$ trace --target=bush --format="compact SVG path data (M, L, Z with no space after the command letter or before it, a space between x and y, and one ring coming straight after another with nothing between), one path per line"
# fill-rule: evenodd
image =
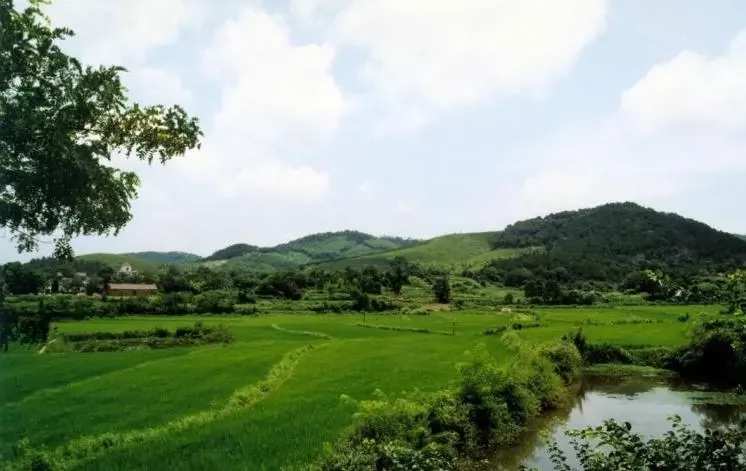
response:
M563 341L558 341L543 346L539 349L540 354L550 360L554 366L554 370L566 383L570 382L580 368L582 361L580 354L574 343Z
M209 327L199 321L190 327L179 327L172 333L166 329L158 327L148 331L100 332L76 333L64 334L62 337L64 342L70 342L73 351L82 352L96 352L119 351L148 348L165 348L206 344L213 343L226 343L232 341L232 336L223 326Z
M636 365L646 366L663 369L670 367L673 353L670 349L662 347L656 347L654 348L645 348L630 350L628 351L632 359L632 363Z
M254 304L256 303L256 299L254 296L243 290L240 290L237 296L237 302L240 304Z
M583 359L586 364L600 364L607 363L628 364L632 364L633 360L628 351L618 346L609 344L588 344L585 352L583 356Z
M556 367L550 359L520 345L514 337L515 363L507 370L501 368L482 344L470 354L469 362L459 367L459 379L448 388L434 393L412 392L394 400L377 391L375 400L360 402L351 428L333 445L327 445L319 463L311 469L340 471L357 470L456 470L459 457L477 458L496 445L508 444L518 438L528 422L544 409L554 407L561 402L564 391L562 379L555 372ZM556 353L565 361L564 353Z
M447 277L443 276L435 279L433 283L433 291L434 297L437 302L441 304L446 304L450 303L451 299L451 288L450 283Z
M490 328L486 329L483 333L485 335L501 335L507 331L509 326L505 325L501 325L494 328Z
M701 323L692 332L690 343L673 354L668 366L685 377L695 380L707 381L722 386L746 386L746 323L738 319L718 319Z
M556 471L653 470L744 470L746 461L746 423L715 431L696 432L683 425L679 417L672 417L672 430L658 437L650 438L632 432L632 426L627 422L622 424L612 420L605 421L603 426L568 432L572 445L579 460L580 468L570 466L565 454L555 441L550 446L550 454Z
M233 296L230 292L221 290L215 290L211 291L207 291L199 295L195 296L194 301L195 306L194 308L195 312L201 314L210 313L217 314L230 313L234 312L235 308L233 301Z

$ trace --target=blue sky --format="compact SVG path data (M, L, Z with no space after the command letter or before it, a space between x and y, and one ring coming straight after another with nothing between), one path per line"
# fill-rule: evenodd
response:
M132 99L146 103L180 103L200 117L206 134L202 148L162 167L127 161L123 165L140 170L142 186L131 223L116 237L84 237L73 242L77 253L182 250L206 254L234 242L270 245L314 232L349 229L422 238L448 233L499 229L518 219L614 201L632 201L695 218L726 231L746 233L746 183L746 3L742 0L687 1L597 0L414 1L362 0L217 1L171 0L57 0L47 9L53 21L78 31L66 48L90 63L125 64ZM10 241L0 238L0 260L19 259Z

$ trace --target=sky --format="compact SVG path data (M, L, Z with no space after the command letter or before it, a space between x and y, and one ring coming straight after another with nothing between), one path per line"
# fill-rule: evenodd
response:
M200 119L205 134L201 148L162 166L127 160L121 165L138 171L142 184L130 224L116 237L80 237L72 243L77 253L179 250L205 255L234 242L271 245L312 233L351 229L377 234L425 238L447 233L498 230L516 220L616 201L630 201L697 219L722 230L746 234L746 0L431 0L56 0L46 9L54 24L73 28L77 34L63 48L89 64L119 64L129 69L124 78L133 100L145 104L180 104ZM50 253L50 245L42 244L39 253L19 255L7 238L0 238L0 260L26 259Z

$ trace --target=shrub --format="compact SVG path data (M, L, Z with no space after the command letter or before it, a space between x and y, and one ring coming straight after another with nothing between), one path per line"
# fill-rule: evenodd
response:
M166 329L157 327L148 331L100 332L77 333L63 334L63 341L72 343L71 350L79 352L96 352L119 351L147 348L165 348L216 343L226 343L232 341L232 336L223 326L211 327L204 326L200 321L189 327L178 327L173 334Z
M563 341L558 341L543 346L539 349L540 354L550 360L554 366L554 371L568 384L575 375L581 366L582 360L580 354L574 343Z
M230 292L221 290L214 290L205 292L199 295L195 296L194 300L196 313L212 313L217 314L234 312L235 307L233 301L233 296Z
M254 304L256 303L256 299L254 296L243 290L242 290L238 292L237 298L237 302L241 304Z
M578 329L577 331L566 334L562 337L562 341L568 341L574 344L576 348L582 357L584 356L587 350L588 344L587 338L585 334L582 329Z
M333 445L327 445L319 463L311 469L340 471L357 470L456 470L458 457L474 458L484 456L485 451L496 445L507 444L515 440L528 422L544 408L553 407L559 403L564 390L562 379L555 372L555 367L551 360L517 344L518 340L512 339L516 362L507 370L501 368L482 344L470 353L468 363L459 366L459 379L448 388L434 393L410 393L394 400L377 391L375 400L360 402L351 428Z
M437 302L441 304L448 304L451 300L451 288L450 283L447 277L443 276L435 279L433 283L433 291L434 297Z
M588 344L583 357L584 362L588 364L616 363L621 364L629 364L633 363L632 358L627 350L615 345L607 344Z
M602 426L567 432L579 461L580 468L570 466L565 454L556 442L551 443L549 450L555 471L563 471L648 470L743 470L746 462L746 421L738 426L733 426L715 431L696 432L683 425L679 417L674 416L672 430L658 437L650 438L632 432L631 423L619 423L613 420L606 420Z
M667 368L671 365L673 352L670 349L662 347L655 347L653 348L645 348L630 350L629 351L633 364L663 369Z
M503 304L507 305L511 305L515 303L515 301L513 293L510 293L510 292L506 294L503 299Z
M167 293L159 296L155 299L154 306L159 313L170 315L178 315L190 313L191 309L189 303L191 295L185 293L175 292L173 293Z
M501 335L507 331L509 326L505 325L501 325L494 328L490 328L486 329L483 333L485 335Z
M690 343L676 352L671 358L669 366L683 376L691 379L711 382L723 386L729 386L746 385L746 323L738 319L718 319L701 323L692 332Z

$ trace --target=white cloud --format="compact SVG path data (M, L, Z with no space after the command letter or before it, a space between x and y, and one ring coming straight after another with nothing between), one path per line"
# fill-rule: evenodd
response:
M255 193L263 197L288 199L293 201L310 204L317 202L328 194L330 184L328 174L324 171L320 171L306 165L290 165L278 160L266 160L256 164L243 167L236 177L233 187L227 189L235 194L244 192Z
M203 5L186 0L165 0L151 1L129 0L112 1L92 0L55 0L46 9L55 24L72 28L77 35L65 42L85 61L94 64L137 66L145 62L154 49L174 43L179 38L182 28L201 25Z
M215 128L224 138L231 139L240 133L242 140L247 138L273 142L288 138L323 139L333 136L345 111L345 99L332 74L331 67L335 52L330 45L316 44L295 45L291 43L289 26L283 18L251 7L243 9L236 19L227 21L217 31L211 44L204 53L204 67L211 74L230 86L223 90L221 109L216 117Z
M583 48L603 32L605 28L607 5L605 0L572 0L557 2L538 0L465 1L413 2L394 0L365 1L348 1L334 18L330 35L337 44L361 49L368 55L361 71L362 77L389 106L399 108L387 110L395 115L405 113L405 119L394 116L395 123L401 121L406 131L428 123L427 116L507 96L540 94L571 69ZM318 9L323 15L338 2L296 2L296 14L305 21Z
M232 198L243 196L306 203L315 203L328 195L330 184L329 174L308 164L286 162L280 158L291 150L293 156L302 155L307 148L327 140L335 134L345 111L345 99L332 74L333 48L322 44L292 44L290 27L281 16L271 14L252 6L243 8L234 19L227 20L215 32L212 39L202 53L202 64L206 75L222 85L222 99L208 130L203 149L183 161L180 166L198 180L210 184L222 196Z
M680 195L703 179L746 172L746 101L746 34L742 33L732 43L725 55L709 58L690 51L683 52L671 60L654 67L628 90L622 93L618 110L606 119L559 135L527 153L526 165L535 168L518 188L522 203L535 212L592 205L613 200L642 200L661 204Z
M185 85L180 76L171 71L163 69L147 67L136 70L124 77L127 83L132 96L137 97L137 101L143 104L148 105L162 103L168 104L177 103L188 109L193 102L193 97L191 92Z
M657 132L678 128L689 132L699 130L710 131L713 126L717 130L734 130L746 126L746 29L732 41L727 52L721 56L710 58L692 51L684 51L671 60L653 68L639 82L622 94L621 111L636 127L646 132Z
M363 182L358 186L357 190L360 195L364 199L368 201L372 201L377 197L377 192L375 188L372 183L368 182Z

